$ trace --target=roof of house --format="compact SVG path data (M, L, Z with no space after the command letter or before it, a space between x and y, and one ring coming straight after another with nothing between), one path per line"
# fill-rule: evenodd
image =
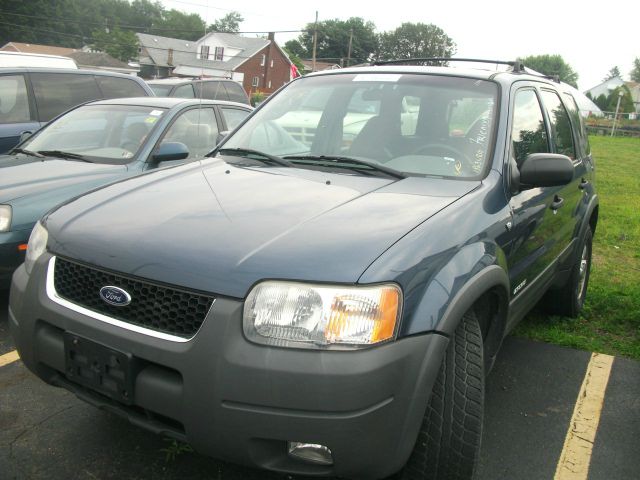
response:
M255 55L270 44L270 40L262 38L252 38L230 33L211 32L195 42L161 36L138 33L136 34L142 47L146 50L147 56L142 52L139 61L143 64L153 64L164 67L171 66L181 66L204 67L210 69L230 71L234 70L247 60ZM197 58L197 44L212 38L217 46L239 50L237 54L228 60L222 61L204 60ZM170 66L169 61L169 49L173 50L173 60Z
M341 68L339 64L330 62L316 61L316 66L315 71L331 70ZM305 68L310 71L312 70L313 62L312 60L301 60Z
M46 45L15 42L7 42L0 50L13 52L28 53L41 54L54 55L67 56L71 53L79 51L78 49Z
M135 70L126 63L119 60L103 52L88 52L78 51L65 55L76 61L79 66L84 66L108 68L132 70Z

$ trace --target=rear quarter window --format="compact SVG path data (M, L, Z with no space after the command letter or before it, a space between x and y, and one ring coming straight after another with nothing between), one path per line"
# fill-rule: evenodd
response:
M50 120L59 114L79 104L93 100L101 99L102 95L95 80L93 75L50 73L31 73L31 79L38 110L39 120L45 122Z
M223 82L217 81L213 82L202 82L202 98L214 100L222 100L226 101L230 99L229 98Z
M22 123L30 121L30 113L27 90L24 77L21 75L7 75L5 76L0 76L0 123L6 124L13 123Z
M225 87L230 101L248 104L249 103L247 94L241 86L232 82L225 82Z
M105 98L114 98L131 97L148 96L147 92L135 81L123 78L104 76L96 76L97 82Z

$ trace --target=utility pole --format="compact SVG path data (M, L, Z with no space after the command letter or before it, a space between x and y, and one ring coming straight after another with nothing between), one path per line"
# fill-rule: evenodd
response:
M313 42L312 63L312 72L315 72L316 68L316 57L317 37L317 33L318 15L318 11L316 11L315 14L315 22L314 27Z
M351 28L350 31L350 35L348 47L347 67L351 66L350 65L351 56L352 48L353 32L353 28Z
M622 98L624 94L622 90L620 90L618 94L618 97L616 109L614 117L613 124L610 136L613 137L615 132L616 127L616 123L618 115L621 99Z

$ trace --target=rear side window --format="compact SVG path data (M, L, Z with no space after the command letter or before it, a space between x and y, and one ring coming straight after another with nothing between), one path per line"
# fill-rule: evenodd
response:
M551 128L551 133L556 149L556 153L565 155L572 159L576 158L575 150L573 140L573 135L571 123L568 114L557 93L549 90L542 90L542 97L550 120Z
M192 85L190 84L185 84L187 85L182 85L177 87L174 91L172 96L174 97L183 98L194 98L194 90Z
M530 153L548 153L549 149L547 135L545 128L544 119L539 101L534 90L519 90L516 95L514 109L511 137L513 154L519 168Z
M50 120L57 115L77 105L85 102L102 98L101 94L99 90L93 75L58 74L52 73L31 73L31 79L38 108L39 120L45 122Z
M246 117L250 112L243 110L235 108L228 108L224 107L221 109L227 125L227 130L232 130L236 128Z
M577 133L579 156L586 156L590 154L590 146L588 141L588 137L584 121L580 113L576 102L573 96L564 92L562 95L565 106L566 106L573 123L575 133Z
M202 98L210 99L215 100L229 100L226 90L222 82L217 81L215 82L202 82Z
M30 113L27 90L24 77L21 75L8 75L6 76L0 76L0 123L6 124L11 123L22 123L30 121Z
M246 93L243 88L239 85L235 83L231 82L225 82L225 87L230 101L248 104L248 98Z
M96 76L96 79L105 98L115 98L130 97L149 96L146 92L139 84L132 80L122 78L105 76Z

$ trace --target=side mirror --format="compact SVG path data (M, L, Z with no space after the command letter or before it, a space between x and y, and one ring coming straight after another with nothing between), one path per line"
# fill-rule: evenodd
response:
M33 132L29 131L25 131L21 133L18 144L20 144L29 138L33 135Z
M220 144L229 133L229 131L222 131L217 134L216 144Z
M157 163L186 159L189 155L189 151L186 145L180 142L166 142L161 144L157 150L152 156L153 161Z
M548 153L535 153L527 156L520 168L520 190L531 188L540 187L558 186L565 185L572 181L574 176L574 167L570 158L564 155Z

